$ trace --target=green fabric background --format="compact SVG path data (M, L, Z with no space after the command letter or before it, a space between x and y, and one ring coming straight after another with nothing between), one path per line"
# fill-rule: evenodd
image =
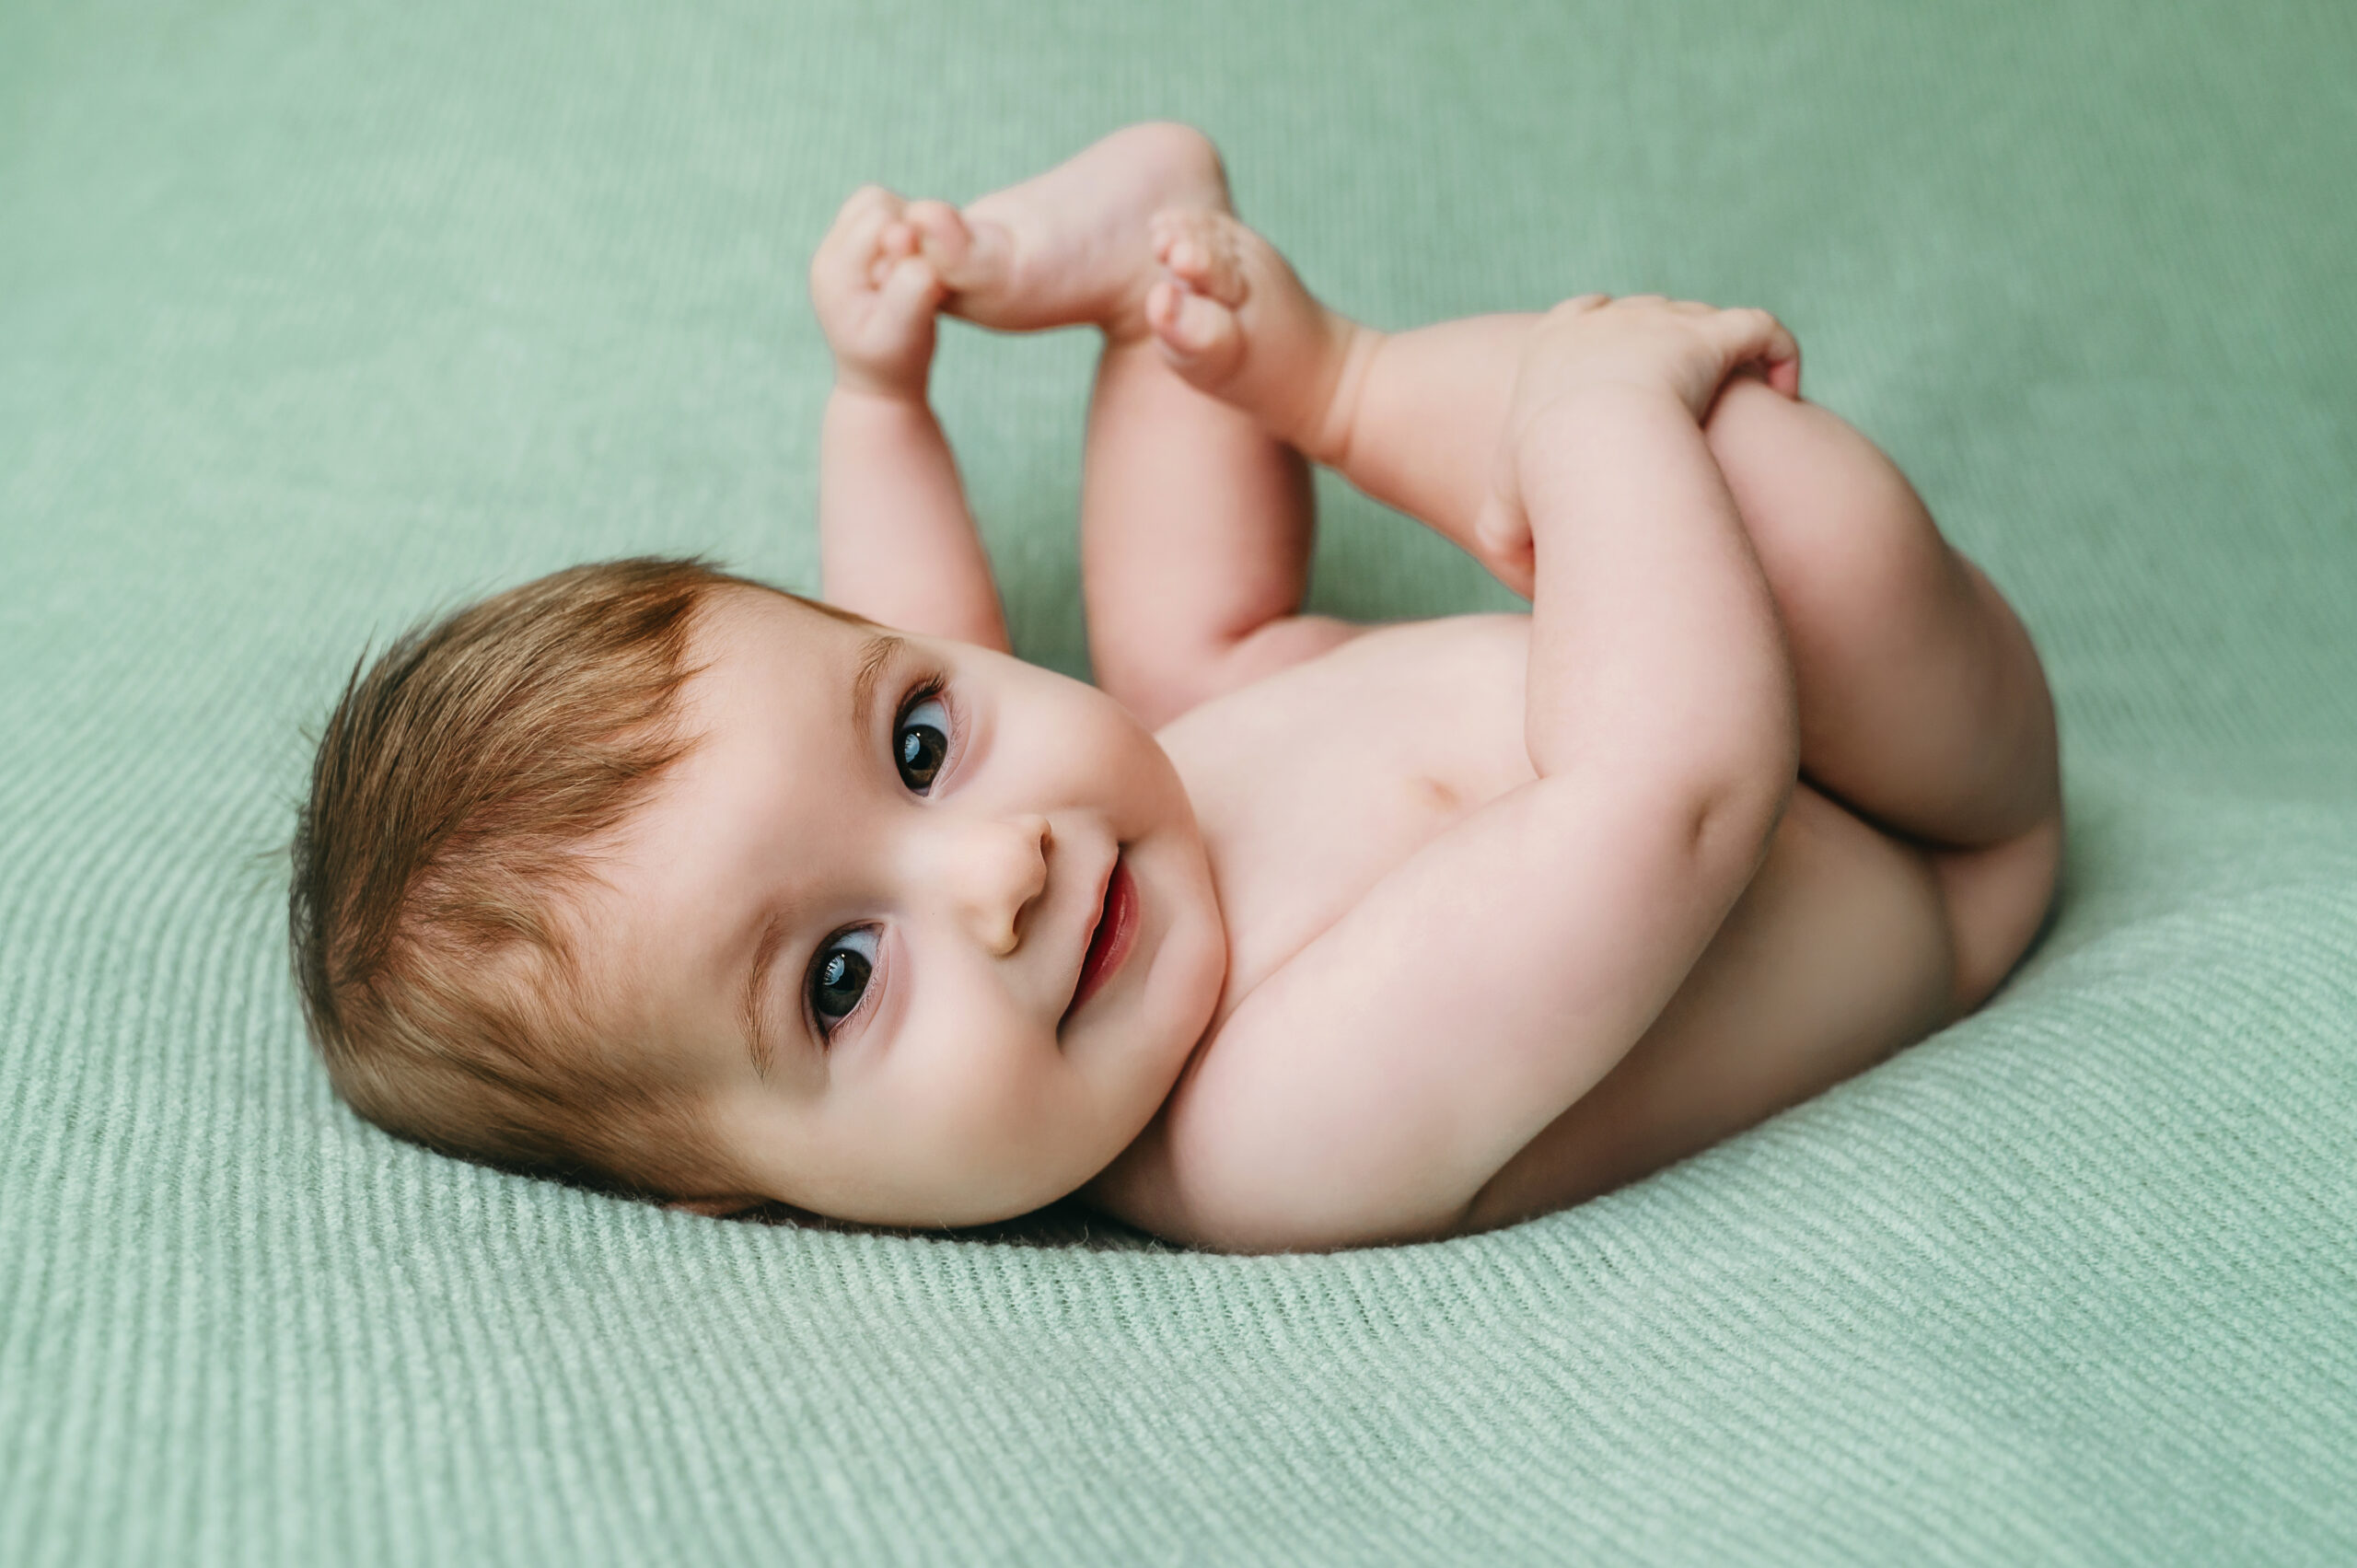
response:
M0 1562L2336 1562L2357 1558L2357 11L2338 0L1430 4L0 4ZM1381 325L1644 289L1775 308L1805 345L1810 392L1883 443L2033 627L2061 703L2072 833L2060 919L1986 1012L1767 1126L1605 1201L1489 1237L1403 1250L1255 1260L1181 1254L1059 1215L983 1242L714 1223L485 1173L399 1145L343 1112L306 1052L284 962L282 843L315 726L360 647L432 610L583 557L691 550L807 588L823 346L803 300L804 262L840 198L865 179L962 200L1154 115L1200 122L1227 152L1240 205L1336 304ZM955 328L936 383L1029 656L1079 668L1073 528L1089 340L997 338ZM1314 603L1366 618L1504 606L1506 596L1413 526L1329 483Z

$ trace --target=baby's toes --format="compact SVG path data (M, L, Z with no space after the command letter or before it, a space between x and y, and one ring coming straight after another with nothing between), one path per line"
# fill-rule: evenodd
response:
M1235 312L1220 300L1195 292L1177 277L1165 277L1151 286L1145 303L1145 315L1167 362L1191 383L1209 390L1224 380L1234 369L1241 354L1242 337Z
M961 276L972 269L974 237L959 210L944 201L927 199L911 203L902 215L915 238L916 245L937 274L954 286L960 286Z
M1224 213L1175 208L1156 213L1149 222L1156 260L1195 295L1207 296L1232 310L1246 302L1248 286L1237 243L1237 224Z

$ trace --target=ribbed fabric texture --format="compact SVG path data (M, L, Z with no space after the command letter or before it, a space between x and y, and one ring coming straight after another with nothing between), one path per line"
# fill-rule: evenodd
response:
M2346 1562L2357 1557L2357 10L2321 0L1603 5L916 3L0 6L0 1563L1403 1562ZM1337 305L1385 327L1608 289L1770 306L1804 343L1809 391L1887 447L2036 633L2061 706L2072 837L2061 913L2033 958L1986 1012L1759 1130L1602 1202L1481 1238L1403 1249L1259 1260L1185 1254L1058 1215L981 1241L718 1224L493 1175L401 1146L343 1110L307 1052L284 958L282 845L315 726L361 650L430 610L579 558L693 550L807 589L824 358L802 271L837 202L863 180L959 200L1050 164L1120 122L1167 114L1219 138L1242 206ZM1032 657L1081 668L1074 520L1089 339L1007 339L949 329L935 389ZM1327 482L1316 606L1368 619L1508 605L1472 565L1405 522Z

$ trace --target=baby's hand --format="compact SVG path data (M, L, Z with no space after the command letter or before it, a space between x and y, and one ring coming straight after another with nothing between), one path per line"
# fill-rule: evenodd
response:
M1599 386L1670 392L1701 422L1729 376L1747 366L1759 366L1773 389L1797 399L1800 372L1798 347L1789 332L1765 309L1719 309L1704 304L1642 295L1615 300L1602 295L1586 295L1560 305L1543 316L1523 353L1508 420L1509 432L1516 433L1550 404Z
M905 200L878 185L862 187L846 202L815 255L810 269L809 292L823 331L836 359L838 384L860 390L897 396L923 394L935 342L935 314L946 290L931 265L918 251L916 232L902 220Z
M1527 443L1546 438L1537 428L1583 397L1610 392L1675 396L1700 424L1731 375L1755 368L1776 391L1797 400L1800 377L1799 349L1788 331L1765 309L1726 309L1651 295L1621 298L1588 294L1560 304L1543 317L1524 349L1504 425L1491 494L1474 528L1483 562L1509 587L1527 597L1533 587L1533 543L1522 494L1522 465Z

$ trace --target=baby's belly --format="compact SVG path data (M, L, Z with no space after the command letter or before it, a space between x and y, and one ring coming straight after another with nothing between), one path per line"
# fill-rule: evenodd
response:
M1378 879L1472 810L1533 777L1523 730L1527 619L1483 615L1379 629L1316 659L1197 709L1161 732L1195 803L1228 932L1229 978L1211 1026L1214 1030L1253 989L1354 906Z

